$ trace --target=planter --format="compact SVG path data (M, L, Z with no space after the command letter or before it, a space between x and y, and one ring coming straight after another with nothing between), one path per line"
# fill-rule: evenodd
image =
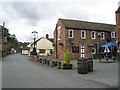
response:
M89 72L93 71L93 59L92 58L88 58L88 70Z
M61 62L58 62L57 64L57 68L60 69L61 69Z
M42 58L40 58L39 61L39 63L42 63Z
M49 66L54 67L55 67L55 62L53 61L51 61L51 65Z
M88 72L88 63L87 58L80 58L82 59L78 59L77 63L77 67L78 73L83 74L87 74Z
M50 63L49 59L48 61L47 59L47 65L51 64Z
M63 68L61 69L72 69L72 64L63 64Z

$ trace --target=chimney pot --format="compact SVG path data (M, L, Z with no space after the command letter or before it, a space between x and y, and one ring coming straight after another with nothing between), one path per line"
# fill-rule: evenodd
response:
M49 35L47 33L46 35L46 39L49 39Z

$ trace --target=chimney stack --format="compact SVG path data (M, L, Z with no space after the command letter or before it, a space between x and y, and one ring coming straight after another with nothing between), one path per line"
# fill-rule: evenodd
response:
M49 35L47 33L46 35L46 39L49 39Z

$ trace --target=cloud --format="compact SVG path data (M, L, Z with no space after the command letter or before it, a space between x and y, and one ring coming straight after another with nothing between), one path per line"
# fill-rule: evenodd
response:
M6 27L11 31L9 32L16 35L19 41L31 41L31 32L35 30L38 32L39 37L44 36L45 36L46 33L50 34L50 37L53 37L53 33L55 28L55 26L58 20L58 18L71 19L82 20L89 21L93 22L91 21L106 23L115 23L115 11L117 8L117 4L118 2L114 0L108 0L101 2L103 1L97 0L72 0L68 1L64 0L60 1L54 0L50 2L45 0L44 2L0 2L0 23L1 25L3 21L6 22Z

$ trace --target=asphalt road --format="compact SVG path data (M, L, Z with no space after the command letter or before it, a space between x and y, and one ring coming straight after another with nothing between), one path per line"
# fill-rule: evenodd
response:
M78 78L73 76L68 73L63 72L54 67L54 68L49 66L34 62L30 61L30 58L27 56L19 54L14 54L7 56L4 59L3 57L2 72L2 88L105 88L108 86L103 84L91 81Z

